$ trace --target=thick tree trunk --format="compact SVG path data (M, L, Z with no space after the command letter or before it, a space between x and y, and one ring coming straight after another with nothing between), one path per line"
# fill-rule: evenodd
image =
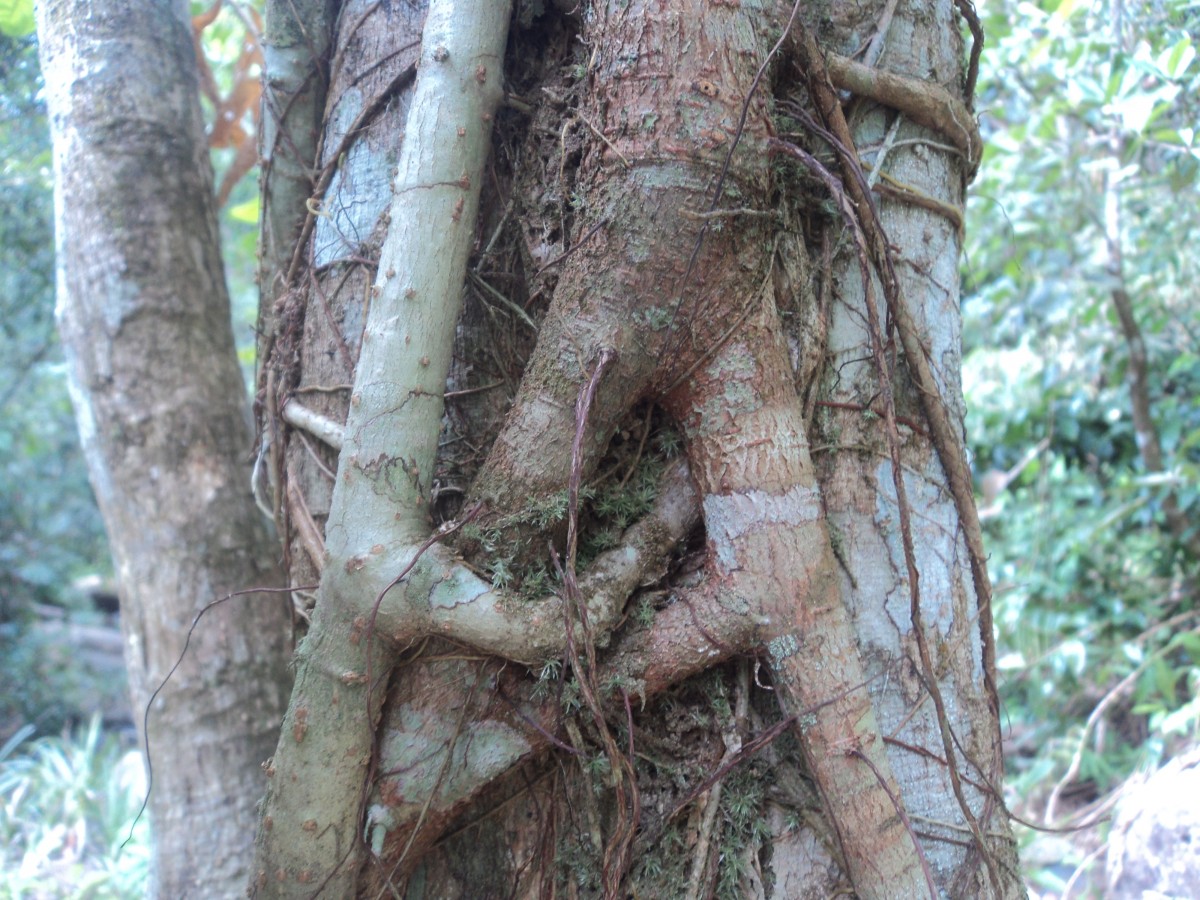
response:
M981 620L990 641L990 619L982 617L964 532L922 401L903 354L895 357L896 405L900 424L901 458L918 580L914 586L905 558L900 507L882 421L867 409L879 410L880 380L870 361L863 287L855 252L849 248L834 260L827 363L827 377L818 418L820 441L827 449L818 459L823 495L840 552L840 571L878 713L907 811L919 825L925 856L949 896L1010 895L1022 891L1011 840L986 838L996 865L982 865L976 835L1008 835L1007 814L999 794L1003 778L995 694L988 683L987 656L980 642ZM883 226L894 249L900 291L918 325L918 337L955 431L962 432L959 263L965 174L974 168L970 157L947 146L946 137L916 123L905 112L860 101L850 107L849 119L858 148L878 148L863 160L874 181ZM898 11L885 31L880 68L958 93L961 88L963 50L953 4L929 2ZM863 11L840 5L837 30L852 34L863 27ZM952 730L954 763L962 779L958 798L947 760L943 726ZM915 629L924 622L934 672L922 662ZM927 687L934 680L948 707L940 713ZM919 589L919 618L911 609L913 591ZM899 182L909 194L884 191ZM989 869L1003 884L989 883Z
M889 171L890 201L876 223L865 195L842 207L855 229L821 211L827 185L772 168L771 153L833 126L816 85L820 58L795 36L767 68L791 7L772 3L594 4L580 20L551 13L517 31L510 67L511 112L497 112L504 4L435 2L424 27L418 9L353 0L343 5L333 46L325 131L298 259L282 284L275 337L262 384L294 583L321 581L311 630L298 655L298 685L272 768L255 883L261 896L372 895L407 882L414 895L452 896L646 893L711 894L720 858L741 868L724 890L762 896L825 896L848 883L863 897L1021 894L1000 788L986 577L962 493L956 268L962 180L979 148L959 93L961 43L948 1L885 20L869 59L905 78L877 79L872 68L830 58L838 86L889 99L888 107L855 100L838 140L873 148L847 163ZM656 500L575 578L580 532L607 514L579 495L638 467L654 424L681 431L687 463L661 464ZM847 52L871 24L860 6L835 5L822 44ZM664 570L699 518L705 525L704 565ZM771 95L819 121L790 136ZM573 675L536 679L488 654L555 672L564 658ZM533 317L542 317L537 346L518 385L515 380ZM769 663L760 680L744 662L680 683L740 654ZM884 333L871 294L886 296L901 333ZM636 622L621 619L626 598L648 584ZM539 568L558 570L561 583L538 600ZM493 427L506 392L513 404L502 427ZM467 259L467 309L456 325ZM893 345L920 356L911 371ZM392 198L381 188L399 163ZM840 171L825 144L811 149ZM503 840L482 839L498 819ZM859 260L877 267L864 284Z
M244 386L235 356L186 2L161 0L148 6L116 0L47 0L38 7L39 40L54 142L57 216L58 314L85 454L114 554L134 708L143 711L157 689L145 722L153 775L151 801L157 897L233 897L249 875L251 836L262 781L259 767L273 748L289 685L290 603L284 594L261 592L235 597L206 612L184 646L197 613L236 590L279 587L278 549L249 493L251 439Z

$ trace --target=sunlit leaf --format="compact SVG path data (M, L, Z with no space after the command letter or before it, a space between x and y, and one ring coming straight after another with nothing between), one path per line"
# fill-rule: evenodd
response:
M1171 48L1160 55L1158 61L1160 66L1170 78L1179 78L1183 76L1196 56L1196 50L1190 38L1185 36L1175 43Z
M10 37L24 37L33 33L35 29L34 9L33 0L0 0L0 31Z
M1137 92L1124 97L1113 104L1113 111L1120 118L1125 129L1135 134L1141 134L1157 114L1163 113L1179 92L1179 87L1175 85L1166 85L1152 92Z
M259 219L259 200L257 196L252 199L236 205L228 209L228 215L235 221L247 224L257 224Z

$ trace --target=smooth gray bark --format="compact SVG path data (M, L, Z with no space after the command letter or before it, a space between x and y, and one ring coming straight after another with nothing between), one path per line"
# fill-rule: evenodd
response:
M250 433L245 389L235 355L187 8L183 0L133 4L120 0L47 0L38 6L39 41L54 143L59 321L85 454L114 555L133 702L139 712L179 659L192 621L204 607L234 591L282 585L277 544L254 505L249 489ZM155 895L165 897L218 897L238 894L249 872L251 841L262 782L259 766L273 748L290 681L290 605L285 593L252 593L223 602L200 619L186 655L150 709L147 722L153 778L150 809L154 838Z

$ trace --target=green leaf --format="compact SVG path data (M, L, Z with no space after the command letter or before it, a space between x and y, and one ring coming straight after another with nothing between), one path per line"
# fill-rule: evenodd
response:
M28 36L34 32L35 26L33 0L0 0L0 31L10 37L18 38Z
M1175 85L1168 85L1151 92L1131 93L1113 104L1113 110L1120 118L1124 127L1135 134L1141 134L1155 117L1163 113L1175 98L1179 90Z
M1156 661L1152 668L1156 689L1163 699L1173 705L1175 699L1178 676L1176 671L1162 659Z
M61 577L61 573L53 566L44 561L32 560L17 567L16 574L27 583L41 587L48 587L54 585Z
M1196 55L1196 50L1192 43L1190 38L1185 36L1178 41L1165 53L1159 57L1159 66L1172 78L1180 78L1187 70Z
M256 197L243 203L238 204L228 209L228 214L231 219L238 222L249 224L257 224L259 219L259 199Z
M1185 650L1194 660L1200 662L1200 636L1194 632L1184 632L1175 636L1171 642L1171 646L1178 646Z
M1066 22L1080 7L1081 0L1063 0L1054 10L1053 15L1053 19L1060 23Z
M1191 146L1192 138L1192 129L1187 128L1183 129L1166 128L1156 130L1150 135L1153 140L1158 142L1178 146L1187 147Z

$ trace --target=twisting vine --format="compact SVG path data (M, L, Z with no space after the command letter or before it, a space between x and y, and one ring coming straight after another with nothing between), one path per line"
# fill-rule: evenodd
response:
M840 188L833 186L829 178L822 178L837 196L843 189L850 202L838 203L859 246L872 361L877 373L883 409L885 433L891 460L910 595L910 615L920 658L922 681L934 704L952 788L995 889L1003 884L994 855L989 849L977 817L966 800L956 761L955 739L936 676L921 611L920 580L911 533L911 513L903 479L892 380L872 277L866 266L867 257L880 281L890 319L896 330L929 427L932 442L944 470L965 539L978 603L984 682L992 710L998 716L999 705L995 679L995 652L991 606L991 587L964 449L932 372L926 350L896 274L893 255L859 161L853 138L819 44L802 22L797 22L795 56L807 79L810 96L820 116L820 123L808 118L807 126L836 150L843 176ZM1000 797L996 783L1002 768L997 735L990 767L981 771L987 788L983 817L985 822ZM809 154L778 139L772 145L776 152L787 153L821 174L824 170ZM956 110L951 109L951 120L961 126ZM936 100L939 93L930 90L926 97Z

